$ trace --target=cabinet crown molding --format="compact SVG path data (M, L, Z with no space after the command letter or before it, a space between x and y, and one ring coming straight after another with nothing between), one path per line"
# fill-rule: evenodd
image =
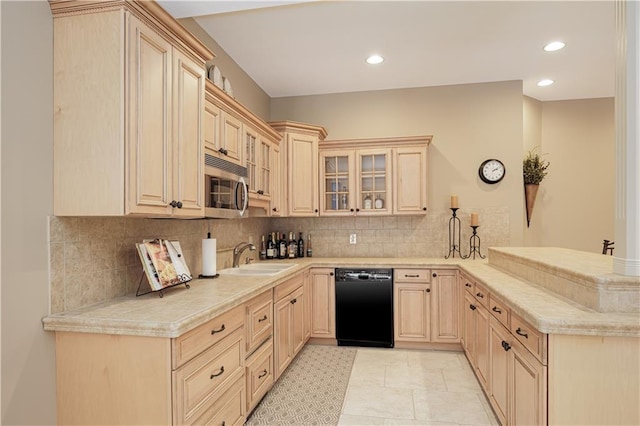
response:
M419 136L397 137L383 138L353 139L331 140L325 140L320 142L319 147L321 149L352 148L357 148L365 146L367 148L373 148L380 147L389 148L398 146L417 145L429 145L433 137L431 134L426 136Z
M326 137L328 133L324 127L310 124L292 121L288 121L281 121L269 122L269 124L276 130L282 133L287 132L292 132L305 133L307 132L318 135L320 141L323 141Z
M70 15L76 15L117 10L121 9L129 11L149 23L159 25L187 50L192 52L200 60L204 63L214 58L215 54L205 45L159 5L154 1L124 0L105 0L101 1L73 0L49 0L50 7L54 18Z

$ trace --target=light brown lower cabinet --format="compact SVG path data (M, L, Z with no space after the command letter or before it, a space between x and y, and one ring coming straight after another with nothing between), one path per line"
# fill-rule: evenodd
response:
M310 317L310 336L316 338L331 338L335 339L336 335L335 322L335 269L331 268L312 268L310 274L310 296L309 298L311 310Z
M297 353L301 350L305 343L304 334L305 299L304 292L303 274L299 274L276 287L274 293L274 380L277 380L291 362Z
M461 323L460 314L460 296L457 270L435 270L416 268L400 268L394 270L394 336L398 346L403 346L403 343L451 343L458 344L460 340Z
M491 318L490 326L491 330L490 350L491 364L491 381L490 400L496 414L502 424L519 425L539 425L546 424L546 410L547 368L539 361L504 328L495 318Z

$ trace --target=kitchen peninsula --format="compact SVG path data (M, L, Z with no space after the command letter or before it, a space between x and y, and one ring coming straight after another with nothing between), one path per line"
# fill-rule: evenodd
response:
M640 393L639 373L640 357L640 312L603 312L576 302L571 297L590 287L602 295L608 291L622 292L625 300L637 300L640 289L638 279L611 274L610 257L564 249L544 248L491 248L488 262L453 259L413 258L308 258L296 260L297 266L273 277L251 277L223 276L215 280L195 280L189 289L174 289L161 298L151 294L140 298L125 297L75 311L65 312L44 318L44 329L57 332L59 423L86 422L149 421L167 424L181 422L171 408L175 403L176 379L171 379L172 358L175 354L175 341L221 316L240 317L230 329L231 342L241 341L243 306L265 293L281 287L310 270L347 266L368 267L414 268L458 271L461 346L466 348L469 337L465 319L465 287L471 282L486 292L487 300L509 310L511 324L528 325L539 339L539 346L533 349L527 341L510 343L528 357L537 352L542 372L541 424L614 424L637 423L640 419L637 403ZM109 382L113 386L128 384L121 389L109 388L109 418L79 417L74 407L91 407L105 401L90 401L105 394L94 391ZM136 361L134 366L108 365L113 355L97 351L96 347L128 348ZM140 374L152 374L164 386L154 388L154 398L148 398L150 380L136 380L136 367ZM559 294L554 286L563 280L581 287ZM495 409L493 387L484 388ZM512 414L505 412L501 419L509 425L513 422ZM154 356L150 358L147 343L155 346ZM156 409L146 411L142 405L145 401ZM144 367L153 362L159 370L149 370ZM306 303L313 298L313 292L305 293ZM139 417L153 412L154 419ZM523 272L522 276L513 271L514 265ZM128 420L118 416L124 413L132 415ZM166 401L166 406L158 407L158 401ZM241 350L239 367L245 359ZM82 345L88 339L92 340L93 345ZM241 409L241 419L249 413ZM275 337L280 332L276 326L273 331ZM518 336L525 329L518 326ZM125 401L135 395L136 401ZM133 368L125 373L121 368Z

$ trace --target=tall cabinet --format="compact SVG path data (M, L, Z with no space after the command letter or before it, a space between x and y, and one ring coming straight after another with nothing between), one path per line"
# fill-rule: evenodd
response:
M318 216L319 212L318 199L318 144L328 135L324 127L289 121L270 122L271 127L281 133L282 137L280 147L280 166L284 172L281 184L283 191L283 208L279 213L280 215L295 217Z
M202 124L204 108L205 62L213 57L213 53L194 37L154 2L71 2L52 0L50 4L54 21L54 215L99 216L129 215L195 217L204 216L203 141Z

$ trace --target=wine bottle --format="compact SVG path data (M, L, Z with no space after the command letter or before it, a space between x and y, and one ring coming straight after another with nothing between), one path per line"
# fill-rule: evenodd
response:
M307 257L312 257L312 249L311 236L312 235L308 234L307 244L307 248L306 253L307 253Z
M266 259L272 259L274 258L275 246L271 233L269 233L268 236L267 246L266 255Z
M295 258L297 255L297 241L294 239L293 232L290 232L289 235L288 257L291 258Z
M302 232L299 232L299 236L297 248L297 257L302 258L305 256L305 252L304 241L303 237Z
M281 259L285 259L287 256L287 244L286 235L284 232L278 242L279 247L278 258Z
M266 247L264 235L262 235L261 238L260 249L259 256L260 260L265 260L266 258Z

